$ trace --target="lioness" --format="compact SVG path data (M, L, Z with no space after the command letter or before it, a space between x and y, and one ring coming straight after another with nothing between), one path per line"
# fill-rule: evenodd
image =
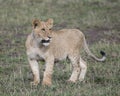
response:
M33 30L31 34L28 35L26 42L26 51L28 58L28 60L34 76L34 80L32 83L32 84L37 85L40 81L39 66L37 61L40 60L44 60L46 64L46 66L45 71L43 76L43 80L42 84L45 85L51 85L52 83L52 77L54 62L59 60L63 60L67 58L69 59L73 67L73 71L71 76L68 81L72 82L76 82L79 76L79 80L82 81L83 81L86 73L87 67L85 61L81 58L80 53L81 48L83 47L88 54L98 61L104 61L106 57L105 58L105 54L102 50L100 55L104 56L100 59L93 55L88 48L85 38L85 37L81 31L77 29L64 29L56 31L51 30L51 29L53 26L53 19L49 19L45 22L46 21L41 21L37 19L34 19L32 23Z

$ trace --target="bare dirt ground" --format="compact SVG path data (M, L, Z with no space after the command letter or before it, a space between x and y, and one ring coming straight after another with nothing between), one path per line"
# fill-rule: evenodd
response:
M86 36L89 43L90 44L96 43L101 40L101 41L105 42L103 41L109 41L110 43L114 43L112 42L116 43L120 43L120 33L118 33L117 37L115 34L117 33L110 33L110 29L106 29L102 28L104 29L100 28L102 29L97 28L95 29L88 29L88 30L84 32ZM108 33L108 34L107 35L107 33ZM109 35L110 34L112 35Z

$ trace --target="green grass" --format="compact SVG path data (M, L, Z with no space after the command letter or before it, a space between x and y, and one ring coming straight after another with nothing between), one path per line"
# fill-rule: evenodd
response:
M0 0L0 96L119 96L120 92L119 88L120 88L120 46L120 13L119 8L120 0ZM54 28L55 30L63 28L77 28L83 31L86 36L87 40L90 45L90 49L95 55L100 56L99 53L100 50L104 50L107 54L107 58L105 62L97 62L90 58L83 52L82 56L87 62L88 69L86 77L84 82L78 82L75 84L70 84L65 81L70 77L71 73L71 68L67 61L60 62L60 64L56 64L54 68L53 81L53 85L50 87L43 87L40 83L37 87L29 85L32 77L31 74L31 70L29 66L25 52L25 48L24 44L27 36L32 30L31 23L34 18L38 18L42 20L46 20L49 18L54 18ZM42 61L42 64L40 64L41 74L42 75L43 73L44 66ZM41 80L43 79L41 75Z

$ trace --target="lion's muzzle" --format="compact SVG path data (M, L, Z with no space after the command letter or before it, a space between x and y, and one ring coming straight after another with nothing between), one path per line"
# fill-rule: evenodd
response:
M41 42L44 46L48 46L50 44L51 38L52 37L49 37L46 39L41 40Z

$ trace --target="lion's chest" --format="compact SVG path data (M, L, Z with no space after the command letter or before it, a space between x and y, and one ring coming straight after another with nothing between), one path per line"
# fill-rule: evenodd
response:
M40 60L44 60L46 56L46 53L41 51L39 48L35 48L34 47L30 48L27 52L27 56L28 55L30 59Z
M56 47L51 47L47 49L43 48L44 49L36 47L31 47L28 51L27 49L27 54L29 57L29 58L37 60L46 60L46 58L50 58L53 57L55 61L58 61L65 60L69 54L70 51L67 49L63 47L58 46Z

